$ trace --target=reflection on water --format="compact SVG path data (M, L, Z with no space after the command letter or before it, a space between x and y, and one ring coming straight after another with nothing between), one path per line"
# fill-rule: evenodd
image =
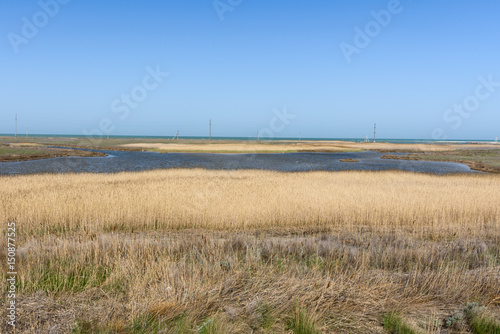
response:
M136 152L106 151L101 151L107 153L109 157L95 157L91 158L69 157L29 161L0 163L0 174L66 173L75 172L110 173L124 171L136 171L157 169L174 168L235 169L256 169L280 171L303 171L322 170L326 171L363 170L377 171L384 170L399 170L439 174L454 173L467 173L474 172L466 165L454 163L419 161L389 160L380 158L383 154L371 152L335 153L301 153L267 154L222 154L200 153L171 153L163 154L151 152ZM352 163L340 162L339 160L348 158L356 159L360 162Z

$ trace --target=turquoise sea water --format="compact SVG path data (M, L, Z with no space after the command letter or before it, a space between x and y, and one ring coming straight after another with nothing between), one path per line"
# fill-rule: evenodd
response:
M416 144L428 143L439 144L447 144L454 143L458 144L471 143L491 143L495 140L466 140L462 139L444 140L439 140L439 141L428 139L396 139L376 138L377 142L397 143ZM365 138L301 138L302 141L343 141L364 142ZM141 139L172 139L172 136L114 136L110 135L109 139L130 139L134 138ZM64 135L42 134L44 135L33 134L28 136L37 138L44 137L48 137L61 138L65 137L76 138L87 138L83 135L74 135L70 134ZM255 141L257 137L212 137L213 140L232 140ZM277 138L260 138L261 141L298 141L299 137L284 137L280 138L276 137ZM210 137L196 136L179 136L179 139L204 140L208 140ZM0 136L13 136L13 134L0 134ZM17 137L24 137L26 136L20 135ZM369 141L373 141L373 138L369 139Z

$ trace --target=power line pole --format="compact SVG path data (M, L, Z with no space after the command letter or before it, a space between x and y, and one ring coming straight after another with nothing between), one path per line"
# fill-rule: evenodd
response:
M16 112L15 119L15 137L17 137L17 114Z
M211 132L211 120L210 118L209 125L209 134L210 142L212 137Z
M374 137L373 141L375 144L376 140L376 122L374 125Z

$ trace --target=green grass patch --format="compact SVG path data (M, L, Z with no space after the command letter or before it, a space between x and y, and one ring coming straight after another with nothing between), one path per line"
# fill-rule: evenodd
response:
M186 316L185 312L178 317L174 320L172 322L173 328L175 328L175 333L180 334L185 334L192 333L192 325L190 319Z
M478 334L500 334L500 324L493 319L485 316L477 316L473 318L471 322L471 326L473 333Z
M300 308L288 322L287 330L292 330L296 334L319 334L321 333L317 328L316 324L312 317L304 310Z
M409 325L405 323L399 313L393 311L385 314L382 317L382 322L383 326L389 333L394 334L416 334L416 331L412 329Z
M28 292L35 292L41 290L45 292L58 294L64 292L71 292L75 293L83 291L88 288L101 286L105 281L112 269L113 268L102 266L96 266L92 264L76 264L70 260L66 259L52 260L54 261L47 260L39 267L31 269L28 275L29 281L20 283L20 290Z
M479 307L477 303L468 303L464 310L464 313L470 326L473 333L476 334L500 334L500 323L493 318L489 317L485 314L486 308L484 307Z
M36 149L20 148L0 148L0 155L9 155L13 154L22 155L29 155L40 154L42 151Z
M261 327L267 330L271 329L275 322L275 320L271 313L271 308L268 304L264 303L261 303L257 309L257 310L261 315L262 316L261 321Z
M224 329L221 326L219 322L215 319L210 318L206 320L197 328L197 333L200 334L220 334L225 333Z
M154 334L162 332L167 329L167 326L160 320L156 317L148 314L146 315L141 315L135 318L130 329L125 332L132 334L150 334L148 333Z
M148 334L171 333L181 334L196 333L204 334L219 333L223 333L218 323L210 319L206 321L199 327L195 329L190 320L184 314L171 321L166 321L154 315L148 314L140 314L134 318L131 322L121 322L108 324L104 327L87 320L78 319L70 332L76 334L114 334L118 333L129 334Z
M71 333L76 334L112 334L117 333L117 329L101 328L98 326L87 320L83 320L79 319L74 326L71 331Z

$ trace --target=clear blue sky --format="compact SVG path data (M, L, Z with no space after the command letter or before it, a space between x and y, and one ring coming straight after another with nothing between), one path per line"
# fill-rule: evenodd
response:
M219 0L216 10L213 0L103 1L61 0L57 11L52 0L0 0L0 133L14 133L14 114L18 113L18 131L42 134L78 134L111 128L111 135L174 135L178 129L183 136L207 136L209 118L214 136L255 136L256 132L269 129L277 137L332 137L362 137L373 133L373 123L377 122L379 138L421 138L478 139L493 139L500 134L500 83L500 52L500 2L491 0L433 1L429 0L369 1L336 0L306 1ZM145 98L130 108L121 100L124 95L144 92L143 79L157 67L170 74L157 85L152 78L146 78L150 89ZM346 44L356 48L356 27L372 36L368 45L362 40L348 62L344 54ZM390 22L375 23L371 12L389 11ZM295 117L284 124L276 119L275 112L284 110ZM493 84L486 88L478 78L488 81L491 75ZM470 111L452 108L466 102ZM39 31L29 30L31 24Z

